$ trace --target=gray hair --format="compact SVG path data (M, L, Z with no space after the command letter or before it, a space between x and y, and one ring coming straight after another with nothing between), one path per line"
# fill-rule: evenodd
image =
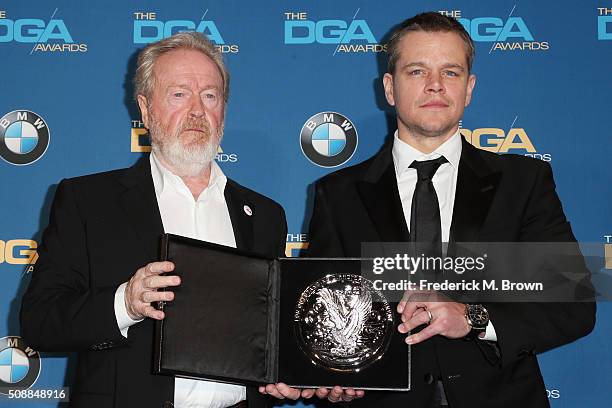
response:
M223 61L221 52L202 34L197 32L182 32L173 35L165 39L149 44L140 52L138 56L136 73L134 79L135 88L134 93L135 98L142 95L149 99L152 93L155 79L153 71L155 63L160 56L170 51L178 49L189 49L199 51L210 58L218 68L223 80L224 86L223 92L225 104L229 96L229 87L230 77L226 67Z

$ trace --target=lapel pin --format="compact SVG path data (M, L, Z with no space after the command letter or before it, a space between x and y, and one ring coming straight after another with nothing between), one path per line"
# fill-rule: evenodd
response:
M253 213L251 208L247 205L244 205L243 209L246 215L247 214L248 216L252 216Z

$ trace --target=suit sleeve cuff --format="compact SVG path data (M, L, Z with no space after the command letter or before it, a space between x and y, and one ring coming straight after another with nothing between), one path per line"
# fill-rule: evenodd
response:
M488 325L487 325L484 337L477 337L481 340L497 342L497 337L495 329L491 321L489 319Z
M128 329L133 325L143 320L144 319L137 320L133 320L129 315L126 308L125 303L125 290L127 285L126 281L117 288L115 293L114 302L114 307L115 315L118 327L123 337L128 338Z

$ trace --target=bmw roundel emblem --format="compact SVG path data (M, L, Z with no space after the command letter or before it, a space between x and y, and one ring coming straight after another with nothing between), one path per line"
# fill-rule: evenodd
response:
M358 138L356 129L352 122L345 116L336 112L321 112L310 117L302 127L300 135L300 142L301 148L305 156L313 163L322 167L335 167L343 164L351 158L356 150L358 142Z
M9 163L16 165L25 165L33 163L43 156L48 147L50 139L50 131L44 119L34 112L26 110L17 110L5 114L0 120L0 157Z
M31 387L37 380L41 370L41 359L39 353L27 346L21 337L17 336L9 336L0 338L0 394L9 394L9 390L14 389L25 389Z

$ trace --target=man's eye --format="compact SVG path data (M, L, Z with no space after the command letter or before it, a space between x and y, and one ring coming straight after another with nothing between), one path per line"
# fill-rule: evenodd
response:
M457 73L453 71L445 71L445 75L447 76L454 77L458 76L458 73Z
M417 69L410 71L409 74L412 75L419 75L423 73L423 70L419 69Z
M209 100L213 100L217 98L216 94L210 93L206 93L205 95L204 93L204 98Z
M182 92L176 92L172 94L174 95L172 96L179 98L183 97L186 94Z

